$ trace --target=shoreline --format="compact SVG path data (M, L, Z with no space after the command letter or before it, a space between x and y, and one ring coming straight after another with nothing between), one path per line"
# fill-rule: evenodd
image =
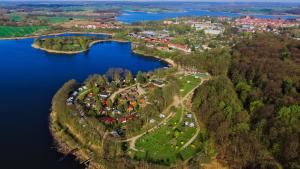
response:
M43 48L35 44L32 44L31 46L36 49L38 49L49 53L62 54L76 54L84 52L85 52L89 49L86 50L76 51L61 51L49 49Z
M94 45L98 43L105 42L116 42L123 43L127 43L130 41L122 40L112 39L108 39L106 40L98 40L92 41L89 45L88 49L84 50L76 51L61 51L50 49L43 48L39 46L34 43L31 45L33 48L41 50L49 53L62 54L77 54L82 53L87 51Z
M165 62L172 66L173 67L177 67L177 65L172 59L159 57L160 56L153 55L142 53L136 50L132 49L132 52L135 54L140 55L146 57L152 57Z
M43 36L59 35L66 34L89 34L104 35L108 35L112 36L115 34L111 33L105 33L81 32L71 31L67 31L65 32L53 33L40 35L36 35L20 37L1 38L0 39L1 40L16 40L33 38L37 38ZM77 54L85 52L89 50L90 49L78 51L59 51L50 49L42 48L33 43L31 46L36 49L44 51L49 53L60 54ZM152 57L163 61L167 63L173 67L177 67L177 64L172 60L168 58L162 58L158 56L142 53L139 52L135 50L132 50L133 53L146 57ZM130 41L121 39L110 39L108 40L100 40L94 41L89 44L89 48L94 45L98 43L105 42L110 42L129 43L135 43Z
M97 169L98 165L101 165L91 162L90 165L85 165L87 164L83 163L90 159L88 155L83 151L85 150L73 144L62 137L63 133L55 128L53 124L57 124L57 112L51 111L49 117L49 130L51 135L53 139L53 143L56 149L56 151L60 153L66 157L67 156L74 156L74 159L79 162L79 164L84 166L84 168L89 169Z
M6 37L0 38L0 40L18 40L25 39L36 38L44 36L60 35L65 34L88 34L103 35L108 35L112 36L115 34L111 33L102 33L94 32L96 33L90 32L81 32L67 31L65 32L53 33L38 35L23 36L21 37Z

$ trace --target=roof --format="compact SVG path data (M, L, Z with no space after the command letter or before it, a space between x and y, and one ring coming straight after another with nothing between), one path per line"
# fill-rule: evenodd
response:
M111 117L102 117L101 120L102 122L107 123L115 123L116 121L117 120Z

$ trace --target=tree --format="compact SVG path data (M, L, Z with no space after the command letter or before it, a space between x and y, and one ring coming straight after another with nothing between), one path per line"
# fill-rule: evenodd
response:
M137 82L141 84L143 84L147 81L146 80L142 72L140 70L137 74L137 75L136 79L137 77Z
M113 100L109 99L107 101L107 106L111 108L113 105L112 101Z
M127 70L126 69L125 76L125 80L127 84L131 84L133 80L133 77L131 71Z

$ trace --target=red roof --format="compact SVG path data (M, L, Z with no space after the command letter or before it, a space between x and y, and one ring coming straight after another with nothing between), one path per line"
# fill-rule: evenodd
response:
M126 117L122 117L118 119L120 121L118 122L125 123L126 121Z
M105 117L101 118L101 121L105 123L110 123L111 124L116 122L116 119L115 119L111 117Z
M93 93L91 91L88 95L88 97L93 97Z
M134 115L130 115L128 116L127 117L128 120L132 120L136 117Z
M102 100L103 107L104 105L106 107L108 105L108 101L106 100Z

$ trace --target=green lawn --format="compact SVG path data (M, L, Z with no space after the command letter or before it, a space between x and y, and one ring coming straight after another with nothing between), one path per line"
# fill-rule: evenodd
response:
M54 23L60 23L69 21L69 18L71 17L49 17L48 20L49 22Z
M176 78L178 78L180 87L180 92L181 96L184 96L189 92L201 82L201 78L200 77L196 78L195 76L191 75L180 75Z
M17 22L21 21L22 17L20 15L12 14L13 15L9 15L10 19L16 22Z
M43 29L47 29L47 27L45 26L0 26L0 37L21 37L23 36L32 34L38 31Z
M195 134L197 128L186 127L182 125L185 118L182 119L183 121L180 121L182 114L182 109L177 107L175 116L169 120L167 124L162 126L154 131L140 138L136 143L136 147L139 151L135 153L135 158L139 160L146 160L152 162L166 165L170 165L175 163L178 158L180 152L180 148ZM194 150L193 152L186 151L190 154L194 154Z
M199 152L205 157L209 159L209 157L213 155L215 152L215 151L207 137L204 132L200 132L198 136L192 144L191 144L181 151L180 152L178 156L183 160L189 159L190 158L197 153L199 153Z
M70 17L58 16L57 17L55 16L53 17L41 16L37 18L41 20L46 20L51 23L60 23L69 21Z

